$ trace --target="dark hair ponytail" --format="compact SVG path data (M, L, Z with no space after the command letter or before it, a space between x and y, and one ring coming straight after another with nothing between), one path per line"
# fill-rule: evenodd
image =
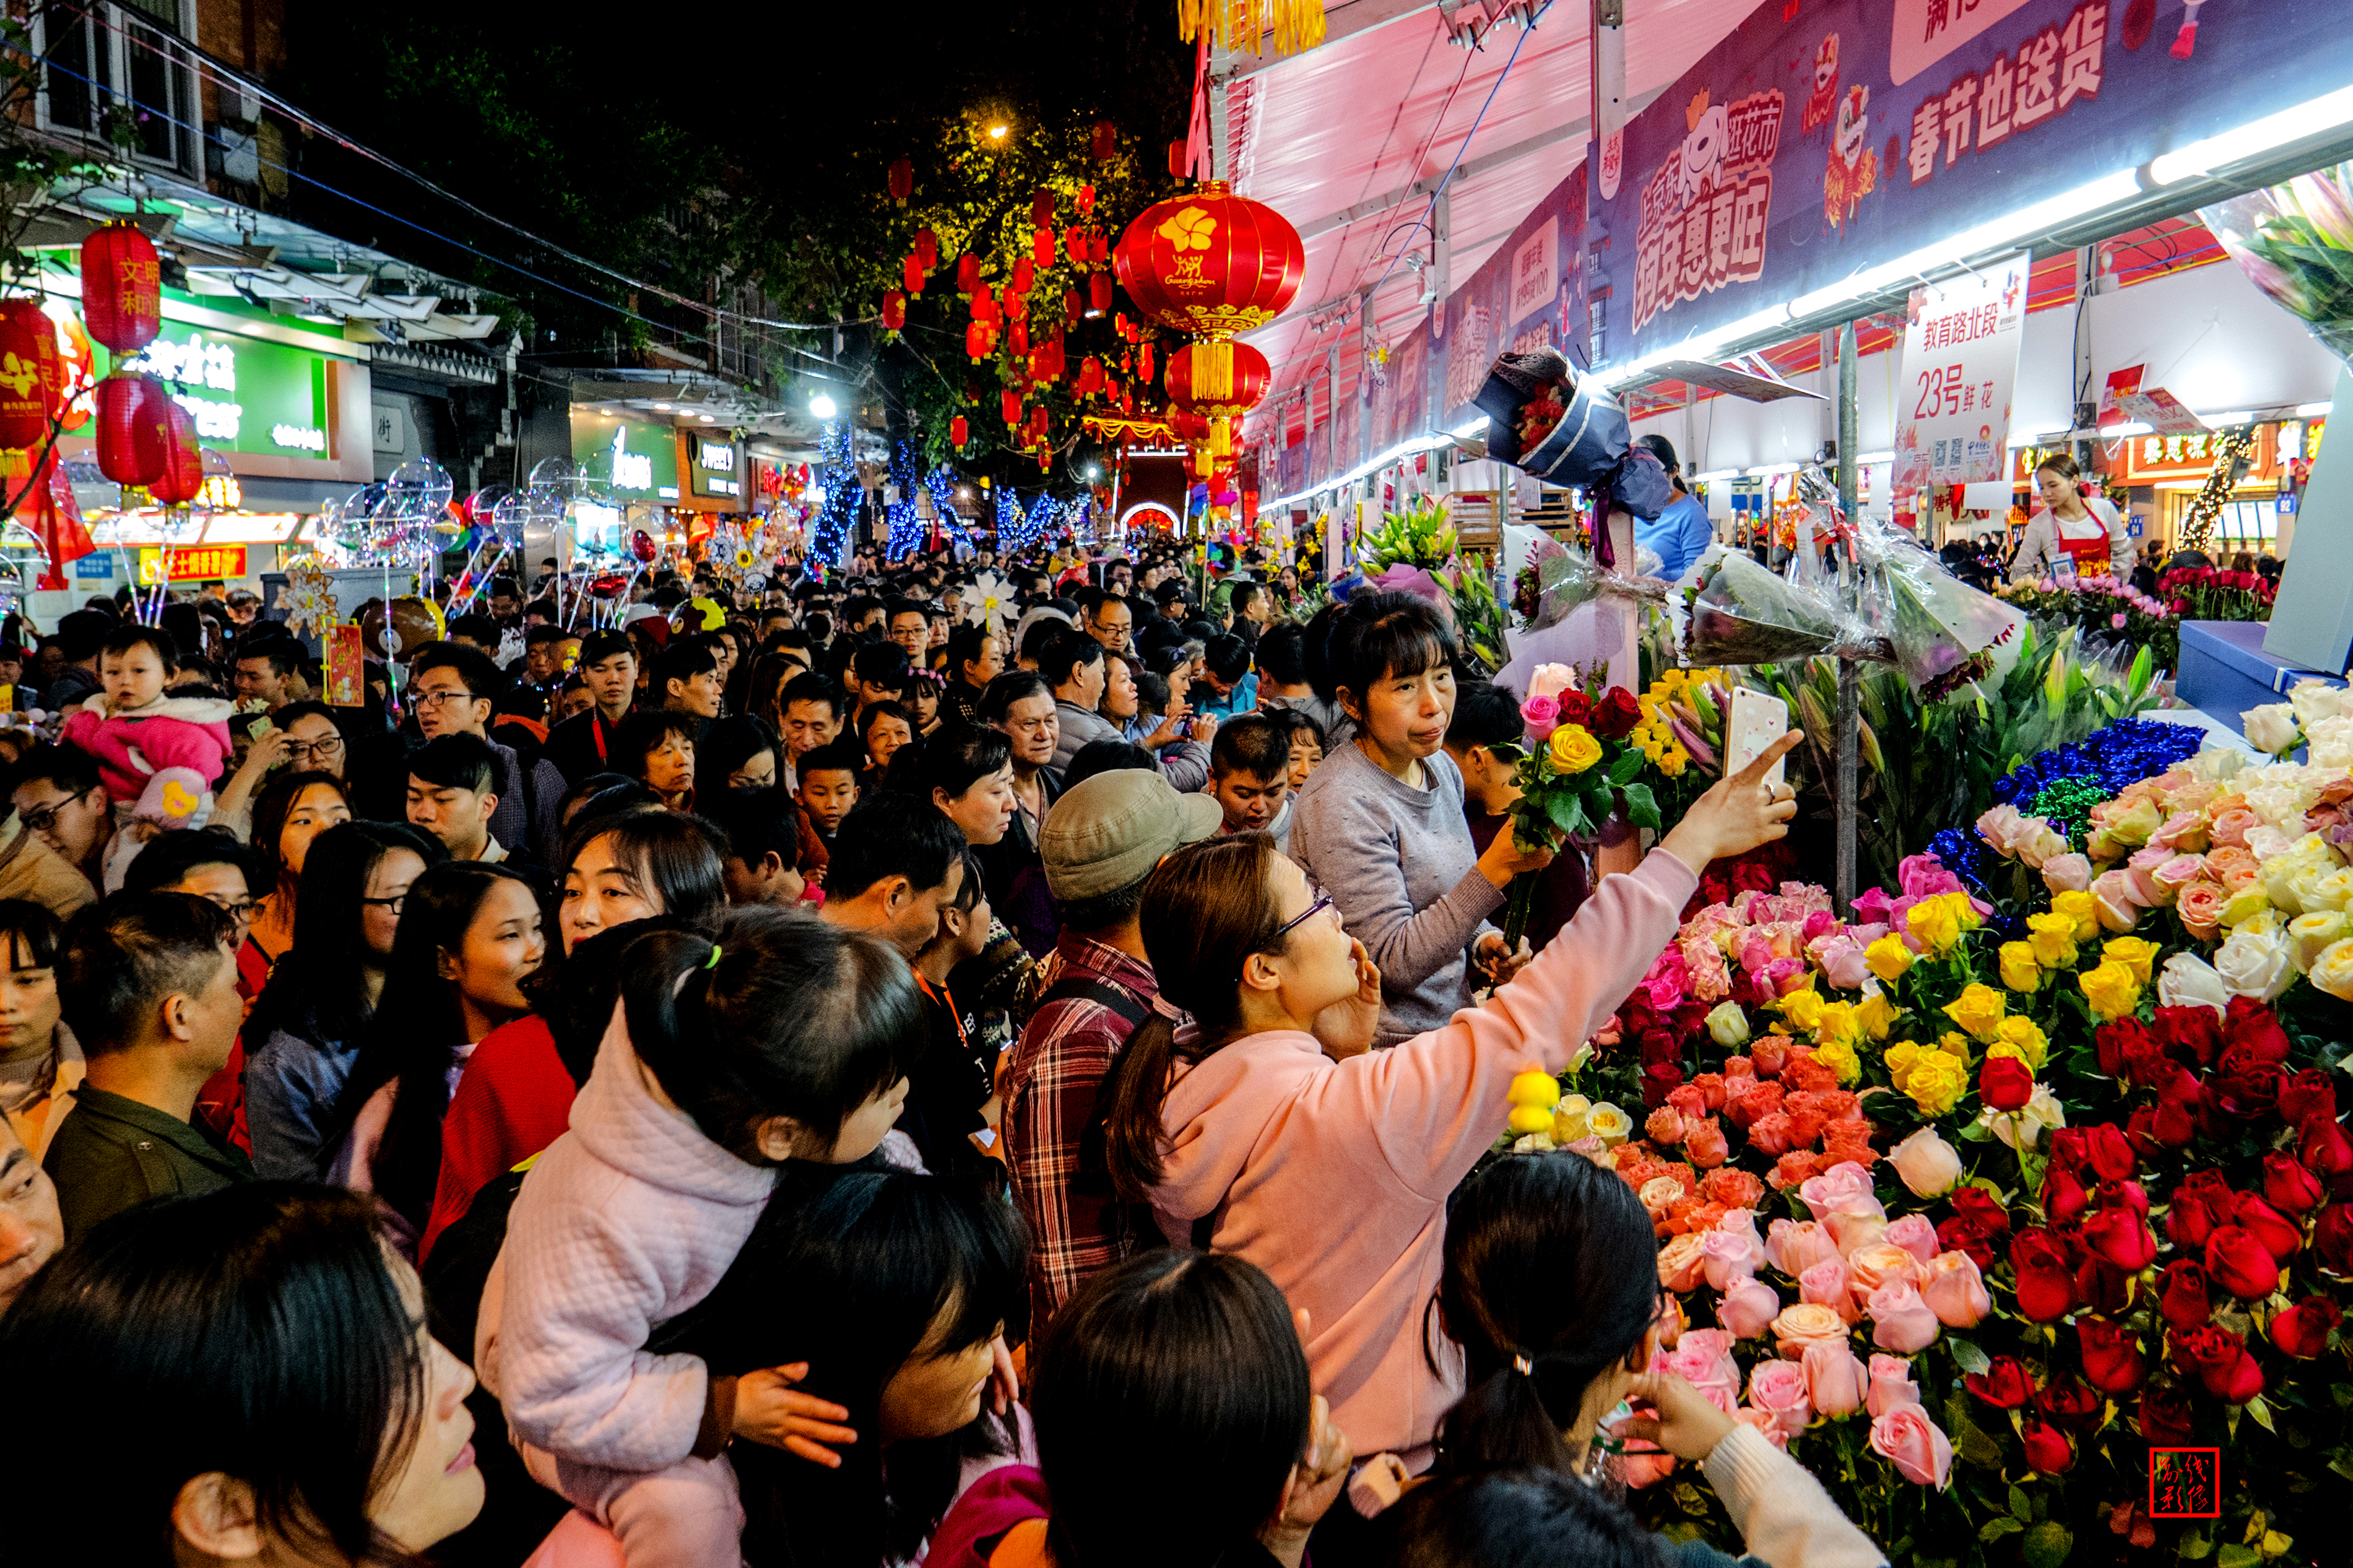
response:
M1282 918L1270 886L1274 843L1264 832L1216 837L1179 850L1157 866L1145 882L1138 912L1140 934L1167 1003L1191 1016L1202 1037L1197 1055L1205 1057L1232 1037L1240 1023L1240 970L1250 954L1263 950ZM1115 1194L1129 1202L1145 1202L1164 1173L1162 1115L1171 1066L1177 1057L1174 1021L1155 1010L1122 1050L1102 1089L1103 1166Z
M781 1115L831 1138L858 1108L898 1081L923 1047L923 1001L903 957L882 942L796 911L749 907L730 913L711 938L688 931L649 930L621 953L623 1003L632 1047L668 1094L712 1141L745 1161L758 1163L757 1124Z
M1449 1332L1465 1350L1471 1387L1441 1422L1446 1468L1458 1472L1518 1465L1568 1471L1577 1466L1561 1434L1576 1422L1587 1387L1639 1346L1655 1317L1660 1291L1653 1262L1654 1231L1641 1202L1619 1176L1578 1154L1565 1152L1499 1160L1464 1184L1448 1222L1441 1279L1435 1300Z

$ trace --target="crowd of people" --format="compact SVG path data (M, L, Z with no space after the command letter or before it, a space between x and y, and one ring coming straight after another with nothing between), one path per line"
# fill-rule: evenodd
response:
M1514 1076L1564 1068L1667 943L1707 864L1783 835L1795 804L1758 781L1796 736L1705 795L1630 872L1595 884L1578 846L1527 846L1509 826L1518 701L1464 667L1447 619L1420 599L1367 591L1317 604L1290 568L1255 557L1211 584L1172 548L1104 558L1068 544L1005 563L969 550L783 574L755 595L697 570L647 578L615 624L589 630L513 579L368 677L364 705L325 706L315 654L251 605L208 595L142 625L101 601L5 647L30 723L0 729L0 1359L30 1426L0 1562L753 1565L1372 1563L1875 1565L1883 1557L1786 1453L1663 1367L1680 1324L1655 1276L1651 1222L1623 1180L1577 1152L1496 1156ZM1670 1542L1621 1505L1626 1444L1698 1463L1743 1539ZM1541 879L1526 942L1508 951L1492 919L1518 875ZM1003 622L972 619L959 591L992 570L1016 586Z

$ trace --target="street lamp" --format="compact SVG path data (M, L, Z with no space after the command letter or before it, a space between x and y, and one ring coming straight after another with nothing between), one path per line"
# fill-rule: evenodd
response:
M820 420L829 420L835 416L838 411L836 404L828 395L820 392L810 397L807 407L812 416Z

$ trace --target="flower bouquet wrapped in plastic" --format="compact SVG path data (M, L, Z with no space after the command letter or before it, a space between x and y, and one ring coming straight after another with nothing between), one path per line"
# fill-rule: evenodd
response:
M1961 582L1907 537L1899 537L1875 522L1866 522L1857 540L1857 560L1863 569L1863 607L1868 619L1887 637L1892 660L1925 698L1939 697L1992 671L1994 647L2010 639L2022 617L2019 611Z
M1685 660L1695 666L1772 664L1821 655L1888 662L1894 655L1889 638L1836 601L1835 591L1774 574L1743 552L1724 552L1704 569L1699 584L1686 591L1689 617L1683 646Z
M2253 282L2282 308L2309 324L2312 334L2341 358L2353 363L2353 164L2339 164L2199 209L2199 216Z

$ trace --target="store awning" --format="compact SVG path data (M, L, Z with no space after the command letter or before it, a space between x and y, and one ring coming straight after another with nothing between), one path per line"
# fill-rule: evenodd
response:
M1361 291L1372 289L1372 337L1384 343L1426 318L1432 196L1444 183L1449 233L1444 268L1455 287L1473 272L1583 157L1590 134L1589 6L1566 0L1546 8L1531 31L1503 22L1473 50L1451 42L1442 7L1398 0L1351 0L1326 8L1326 43L1286 60L1234 55L1220 63L1225 116L1220 163L1240 193L1274 206L1300 230L1305 247L1306 277L1291 311L1250 338L1276 367L1273 398L1323 371L1325 351L1362 326L1344 310ZM1629 109L1645 105L1754 10L1757 0L1628 0L1626 36Z

